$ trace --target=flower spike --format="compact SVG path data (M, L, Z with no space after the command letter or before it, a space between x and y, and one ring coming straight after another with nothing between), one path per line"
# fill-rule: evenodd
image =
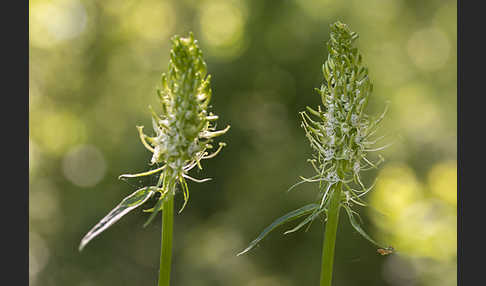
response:
M142 188L126 198L91 230L82 240L80 250L92 239L134 208L139 206L157 193L161 195L154 207L144 212L153 212L144 226L148 225L154 218L158 212L163 210L163 204L174 197L177 183L181 186L184 199L184 203L179 212L183 210L189 200L189 191L186 179L200 183L210 180L206 179L199 180L189 176L188 172L197 165L202 170L200 160L214 158L227 143L221 142L218 149L210 155L206 150L212 148L211 144L215 138L224 134L229 130L230 126L218 131L215 127L218 116L208 110L212 93L210 85L211 76L207 74L207 66L197 42L191 32L188 37L175 36L171 38L172 45L167 73L163 73L161 79L161 88L157 90L157 95L160 101L160 113L156 112L150 105L149 108L152 118L153 137L144 134L144 126L137 126L139 138L145 148L153 154L149 164L158 167L138 174L120 174L119 179L133 178L152 175L160 173L157 185Z
M348 25L338 22L330 25L330 38L327 44L328 56L322 67L324 81L320 87L316 89L322 104L314 108L308 107L300 113L302 127L314 153L313 158L308 160L317 174L308 179L301 176L299 182L290 187L288 191L304 183L318 183L319 194L311 212L306 208L297 210L291 213L299 216L306 215L305 219L294 228L285 233L291 233L310 223L322 213L326 215L326 247L333 245L333 233L336 229L339 210L341 206L345 208L352 225L357 232L374 244L379 246L362 228L359 221L355 219L357 212L351 209L352 204L367 206L361 198L373 188L374 184L367 188L363 183L360 177L361 172L378 166L383 160L381 156L376 164L372 163L367 157L367 153L382 150L390 145L376 147L372 146L382 138L372 139L371 136L375 134L379 124L383 120L388 108L388 104L384 112L373 120L365 111L370 96L373 90L373 85L368 74L368 69L363 63L363 57L355 46L358 34L349 30ZM268 228L240 254L245 253L254 247L272 228ZM294 219L295 215L286 215L275 222L283 223L282 218ZM333 252L326 252L325 259L329 259ZM321 276L321 283L330 278ZM333 261L322 261L325 265ZM350 185L353 181L355 186Z

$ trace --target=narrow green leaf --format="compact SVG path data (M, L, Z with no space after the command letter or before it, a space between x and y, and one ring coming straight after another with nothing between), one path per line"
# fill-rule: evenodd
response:
M109 213L97 224L83 237L79 246L79 251L81 251L87 244L90 241L99 234L115 223L117 221L126 214L137 207L141 205L151 197L155 193L151 187L146 187L136 191L124 199Z
M353 214L353 212L348 206L344 205L343 205L347 213L350 220L350 222L354 229L366 239L375 245L381 248L385 248L385 247L379 244L368 235L361 227L359 223L355 218Z
M319 204L309 204L290 212L276 220L262 231L258 237L250 243L248 247L236 255L238 256L243 254L247 252L253 248L265 237L274 229L279 226L287 222L291 221L300 217L308 214L319 208Z
M298 230L305 225L313 220L321 213L327 209L323 208L321 209L317 209L311 214L297 225L297 226L285 232L284 233L284 234L288 234L294 232Z

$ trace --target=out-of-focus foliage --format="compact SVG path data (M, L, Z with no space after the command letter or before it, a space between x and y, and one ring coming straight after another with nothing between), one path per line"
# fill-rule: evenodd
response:
M89 227L124 197L147 183L134 181L127 184L116 179L121 173L145 171L152 154L139 146L136 125L151 125L146 106L157 106L156 89L167 66L171 35L192 31L199 40L212 78L212 104L220 117L220 127L232 124L232 130L224 137L229 146L199 174L216 178L205 184L190 184L191 198L182 215L175 216L173 268L173 285L316 285L319 266L323 228L320 222L314 222L307 233L279 234L279 228L247 256L235 256L272 219L314 199L315 185L303 186L291 193L284 193L299 177L312 171L305 161L312 153L300 124L299 112L318 103L313 89L321 83L320 65L327 57L326 44L329 24L341 19L360 35L359 45L369 67L374 90L368 110L374 114L383 110L385 99L392 102L381 132L395 137L395 145L383 151L386 162L381 171L362 178L369 183L378 174L378 186L368 198L373 208L365 208L362 215L371 234L390 241L398 253L383 257L343 219L336 248L335 279L342 285L456 285L456 127L457 59L456 1L347 0L343 1L303 0L271 1L254 0L156 1L31 0L29 6L30 49L29 228L29 269L31 285L154 285L157 277L160 242L160 216L146 229L140 227L147 217L135 211L97 238L81 254L77 250L79 240ZM176 196L176 204L183 204L183 196Z

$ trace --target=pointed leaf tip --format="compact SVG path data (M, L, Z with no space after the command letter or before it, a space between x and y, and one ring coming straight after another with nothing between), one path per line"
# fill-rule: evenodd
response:
M239 256L246 253L252 249L265 237L273 230L279 226L283 224L293 220L310 213L319 208L319 204L311 204L305 205L305 206L290 212L283 216L277 219L263 230L256 239L251 242L247 248L237 254Z
M380 248L386 249L388 247L385 247L374 240L364 231L360 224L355 218L353 214L353 212L348 206L344 206L345 209L347 213L351 224L354 229L362 236L370 242Z
M152 196L154 192L151 187L146 187L136 191L124 199L86 234L82 239L78 249L80 251L95 237L112 225L122 217L129 212L137 207L141 205L146 201Z

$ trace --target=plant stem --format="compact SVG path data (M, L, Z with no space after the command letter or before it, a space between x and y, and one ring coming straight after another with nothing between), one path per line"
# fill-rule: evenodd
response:
M335 245L338 222L339 219L340 201L342 184L340 181L334 188L330 200L330 205L328 210L328 214L323 245L322 260L321 269L320 286L331 286L332 278Z
M168 194L163 203L162 233L161 244L161 250L160 265L158 286L169 286L170 284L171 259L172 255L172 247L173 227L174 205L174 195L171 190ZM170 182L169 188L173 188L175 184Z

